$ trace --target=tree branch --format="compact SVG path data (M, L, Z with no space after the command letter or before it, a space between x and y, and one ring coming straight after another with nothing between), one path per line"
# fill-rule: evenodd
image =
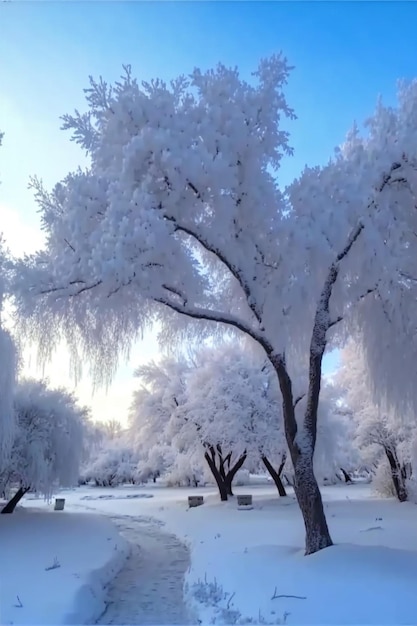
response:
M373 293L377 293L378 289L377 285L376 287L368 289L364 294L360 295L354 303L354 305L358 303L369 295ZM336 325L344 319L344 315L342 315L329 322L328 329L329 329Z
M171 293L172 293L180 298L182 302L182 304L184 307L187 303L187 299L185 295L179 290L175 288L165 284L161 286L167 291Z
M295 409L296 407L300 401L302 401L306 395L305 393L296 398L293 405L294 407Z
M155 301L166 306L176 312L194 319L210 321L221 323L235 328L252 338L262 346L268 354L271 354L273 350L272 346L265 337L237 318L228 314L209 309L191 307L187 304L182 305L172 302L165 298L161 297L159 298L155 298Z
M166 216L164 217L175 224L174 228L175 232L181 232L193 238L207 251L213 254L223 263L240 285L245 295L250 309L259 323L261 323L261 315L256 306L251 300L251 294L250 289L244 280L240 272L226 257L219 249L209 243L202 235L197 233L189 227L179 225L174 217Z

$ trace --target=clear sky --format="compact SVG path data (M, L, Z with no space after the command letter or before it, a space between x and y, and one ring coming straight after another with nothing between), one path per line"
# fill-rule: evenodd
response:
M123 63L130 63L137 78L147 79L158 76L167 80L196 66L207 68L220 61L239 67L247 78L261 57L282 49L294 67L288 88L288 99L299 117L290 127L295 156L284 164L281 176L283 184L299 173L304 165L324 162L344 136L354 120L363 121L372 111L379 93L386 102L394 102L396 79L417 77L417 3L413 2L162 2L36 1L22 2L12 0L0 3L0 127L6 134L0 153L0 231L4 230L15 253L34 250L42 241L36 208L27 185L29 176L36 173L50 186L83 161L85 157L60 128L59 116L83 105L83 88L87 86L88 75L102 75L110 81L118 78ZM92 400L96 417L122 417L129 402L133 366L157 353L155 338L151 337L133 351L131 365L122 368L108 396L101 392ZM47 373L54 382L68 382L66 355L62 353ZM90 382L86 379L79 389L81 398L90 403ZM335 365L331 357L327 362L328 369Z

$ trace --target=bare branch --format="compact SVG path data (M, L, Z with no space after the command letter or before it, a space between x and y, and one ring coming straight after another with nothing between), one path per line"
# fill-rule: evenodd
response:
M64 238L64 241L71 249L75 254L75 249L71 244L66 238Z
M98 286L102 284L102 280L98 280L90 285L87 285L80 289L76 292L72 294L68 294L71 296L69 297L75 297L83 293L83 292L91 290Z
M417 282L417 278L409 274L408 272L400 271L399 273L401 277L412 282Z
M181 232L193 238L207 251L215 255L226 267L238 282L242 289L248 302L249 307L253 313L257 321L261 324L261 315L254 303L251 303L251 294L250 289L244 280L239 271L226 257L219 249L212 245L200 234L199 234L187 227L178 225L174 218L167 217L165 218L175 223L175 232Z
M161 286L167 291L171 293L172 293L180 298L182 302L182 304L184 307L187 303L187 299L185 295L179 290L178 289L165 284Z
M338 316L338 317L331 321L328 325L328 329L332 328L344 319L344 316Z
M272 595L271 600L272 600L280 598L293 598L303 600L307 599L308 598L304 596L290 595L282 594L278 595L277 592L277 587L275 587L273 597Z
M364 299L369 295L373 293L376 293L378 288L376 287L368 289L365 293L361 294L354 303L355 304L359 303L360 301ZM328 329L332 328L334 326L340 322L344 319L344 315L342 315L329 322Z
M296 398L294 402L294 409L295 409L299 402L303 400L302 399L307 395L305 393L301 395Z
M252 338L261 345L268 354L271 354L273 350L272 346L266 338L260 333L254 330L241 320L225 313L209 309L191 307L185 304L181 305L168 300L168 299L161 297L154 300L166 306L174 311L182 314L193 319L211 321L221 323L235 328Z
M234 598L235 594L235 592L233 592L230 596L227 603L227 609L229 609L233 598Z

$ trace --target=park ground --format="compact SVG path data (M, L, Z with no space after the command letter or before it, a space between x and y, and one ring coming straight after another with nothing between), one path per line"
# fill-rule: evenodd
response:
M280 500L270 485L253 485L235 488L236 493L253 493L253 510L237 510L236 499L220 504L214 489L168 489L161 486L133 486L110 489L86 487L65 491L66 504L64 512L53 512L53 506L40 499L27 499L13 516L0 516L0 547L2 558L0 581L0 624L9 624L138 624L223 623L384 625L417 624L417 550L417 505L373 497L369 485L324 487L322 491L327 515L335 546L308 557L303 557L303 524L293 493ZM186 497L191 494L204 494L205 504L189 510Z

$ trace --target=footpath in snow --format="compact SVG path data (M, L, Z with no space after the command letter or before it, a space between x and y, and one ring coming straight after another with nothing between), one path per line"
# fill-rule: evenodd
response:
M101 624L189 624L194 623L185 605L183 596L184 576L190 565L189 551L176 537L161 530L162 523L147 517L112 516L111 519L121 534L131 545L131 552L125 564L108 588L107 608L96 623Z

